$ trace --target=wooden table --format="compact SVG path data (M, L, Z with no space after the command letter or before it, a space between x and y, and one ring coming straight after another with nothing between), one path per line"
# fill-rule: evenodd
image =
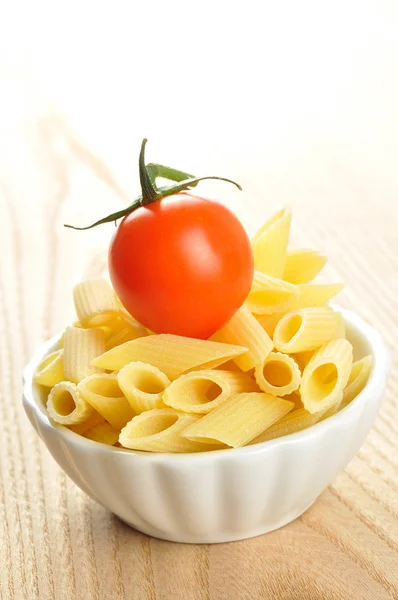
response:
M12 76L3 99L10 112L0 119L0 596L1 600L313 600L381 600L398 598L398 366L396 349L398 336L398 145L397 91L381 67L380 53L369 80L356 81L349 101L342 113L324 110L335 120L306 116L301 127L298 119L282 130L283 112L259 119L260 101L255 104L256 118L249 111L237 121L239 138L234 138L227 123L233 112L229 105L224 122L221 111L210 123L222 123L212 138L204 120L191 124L199 142L195 148L186 128L172 136L174 123L162 124L161 115L147 124L153 145L148 145L149 158L204 173L208 171L238 179L244 187L242 194L215 184L202 189L221 197L236 211L252 234L259 222L288 201L294 207L292 245L316 247L330 256L329 278L341 277L348 283L339 303L358 312L381 332L393 354L394 363L387 392L376 423L359 453L310 509L294 523L267 535L238 543L207 546L178 545L146 537L128 527L84 495L58 467L29 424L21 406L21 369L37 346L73 319L71 288L80 278L101 275L106 271L106 249L112 225L84 234L63 229L63 222L87 223L123 205L137 187L136 156L144 126L133 116L124 130L116 131L127 114L126 103L105 120L82 109L80 121L70 107L69 124L61 109L39 101L26 79ZM358 101L366 88L368 94L365 107ZM378 76L383 77L383 92L377 89ZM98 94L101 110L106 110L105 100Z

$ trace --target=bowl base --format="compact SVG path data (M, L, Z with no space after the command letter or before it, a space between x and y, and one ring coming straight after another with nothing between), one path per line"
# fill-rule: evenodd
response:
M218 532L214 532L197 536L188 534L175 535L158 531L143 527L137 528L131 523L117 515L117 518L128 526L148 536L158 539L175 543L192 544L214 544L236 542L260 536L281 528L287 525L302 515L313 505L315 501L313 501L304 508L295 513L290 513L287 518L281 520L275 524L256 529L243 534L230 532L226 533Z

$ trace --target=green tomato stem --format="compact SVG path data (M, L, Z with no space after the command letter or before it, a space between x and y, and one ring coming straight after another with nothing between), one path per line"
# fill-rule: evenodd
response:
M77 230L87 230L105 223L114 222L141 207L166 197L189 189L196 186L200 181L209 180L215 180L224 181L233 184L240 190L242 190L241 186L232 180L226 178L215 176L196 177L185 172L169 167L155 163L145 164L145 148L147 141L145 137L142 142L139 158L139 172L142 194L135 199L133 203L126 208L105 217L88 226L81 227L65 224L65 227ZM159 176L177 182L170 186L156 187L156 180Z

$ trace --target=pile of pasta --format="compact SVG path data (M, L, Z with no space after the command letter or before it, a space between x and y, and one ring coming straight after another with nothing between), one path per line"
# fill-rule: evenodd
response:
M169 334L154 335L130 316L121 304L109 283L104 280L85 281L74 287L74 300L78 321L66 329L57 349L44 358L35 375L35 382L48 389L47 412L54 421L91 440L135 450L174 453L209 451L263 442L307 428L344 408L365 386L373 363L369 355L353 363L353 348L346 338L343 316L329 307L329 301L343 288L340 283L313 283L314 279L326 264L326 257L312 249L287 250L292 211L286 207L269 219L252 240L255 270L251 291L245 303L225 326L208 340L191 339Z

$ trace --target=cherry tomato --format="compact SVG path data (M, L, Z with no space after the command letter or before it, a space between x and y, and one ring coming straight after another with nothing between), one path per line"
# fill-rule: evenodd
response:
M253 276L253 257L249 239L241 223L229 209L217 202L185 193L178 193L139 208L125 217L114 234L109 251L109 270L113 286L120 300L134 318L155 333L171 333L184 336L207 339L227 322L244 302L250 290Z

